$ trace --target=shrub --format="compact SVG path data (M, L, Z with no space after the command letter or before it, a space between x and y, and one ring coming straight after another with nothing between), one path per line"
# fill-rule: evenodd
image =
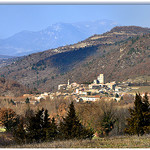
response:
M0 111L0 120L3 126L5 126L6 130L7 131L11 131L16 127L18 123L18 119L19 119L15 112L11 109L10 108L6 109L8 108L2 108Z

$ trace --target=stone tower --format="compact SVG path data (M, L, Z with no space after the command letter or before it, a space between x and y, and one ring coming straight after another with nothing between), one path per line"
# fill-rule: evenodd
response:
M70 80L68 78L68 85L70 85Z
M105 83L104 78L104 74L100 74L97 78L97 80L98 80L100 84L104 84Z

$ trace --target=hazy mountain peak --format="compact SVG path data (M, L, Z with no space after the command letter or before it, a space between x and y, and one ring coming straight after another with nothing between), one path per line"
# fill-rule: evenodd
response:
M106 20L99 20L95 21L88 21L76 23L63 23L61 22L53 24L49 26L45 29L38 31L29 31L25 30L21 32L17 33L9 38L0 40L0 55L4 55L19 56L25 55L41 51L48 49L55 48L62 46L73 44L83 40L95 34L101 34L107 31L116 26L117 23L113 22L115 21Z

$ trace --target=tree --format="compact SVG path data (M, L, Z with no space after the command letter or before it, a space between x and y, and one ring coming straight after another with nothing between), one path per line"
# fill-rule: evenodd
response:
M145 93L145 96L143 98L143 111L146 112L150 111L150 105L148 99L147 93Z
M53 117L52 120L49 118L48 110L46 109L44 113L43 128L43 133L44 131L43 135L44 133L43 138L43 140L50 141L56 139L57 135L57 126L55 122L55 120Z
M0 111L0 120L3 126L5 126L6 130L7 131L11 131L16 127L18 123L18 119L19 119L15 112L11 109L10 108L6 109L8 108L2 108Z
M55 123L55 119L50 120L47 108L45 111L44 108L40 109L42 110L38 110L38 111L35 115L31 115L29 118L29 122L27 126L27 141L30 142L34 142L34 141L38 142L54 140L56 138L57 134L57 125Z
M94 128L97 136L101 137L106 136L108 136L110 132L111 132L114 127L115 123L117 119L115 118L117 118L116 115L117 110L116 109L114 106L115 102L111 101L112 102L104 101L103 102L99 102L98 109L100 110L98 114L97 112L96 115L94 112L93 116L95 124ZM95 111L94 109L93 111Z
M146 93L144 97L142 101L142 96L141 98L140 94L136 94L134 105L134 107L132 110L130 107L129 111L130 115L130 118L127 119L127 128L125 130L126 133L131 135L136 134L139 136L139 135L143 135L144 133L149 132L150 122L150 111L148 99L147 95Z
M43 135L43 115L44 109L40 109L42 110L38 110L38 111L35 115L30 117L29 119L29 123L27 127L27 141L30 142L34 142L34 141L38 142L42 141Z
M11 99L10 102L11 103L14 105L16 105L14 101Z
M49 141L57 139L58 132L57 125L56 125L54 117L53 117L51 121L50 119L50 124L49 125L46 129L46 140Z
M123 96L121 96L120 100L123 100Z
M115 97L118 98L119 98L119 95L116 93Z
M35 115L33 111L30 107L29 104L27 108L25 111L25 122L28 122L32 116L33 117Z
M93 134L93 133L90 129L86 129L80 122L77 116L76 115L76 114L73 102L72 102L69 107L69 110L67 115L60 124L59 132L60 136L60 138L65 139L72 139L76 138L79 139L92 138Z
M48 110L46 109L44 113L43 128L48 128L50 125L49 126L50 122L49 115L48 114Z
M25 103L28 104L30 103L30 100L27 96Z
M23 119L22 117L20 120L20 122L16 128L15 128L13 132L13 136L15 140L18 144L22 144L25 143L26 139L26 132L24 128L24 124Z
M108 136L110 131L112 131L113 127L114 129L114 125L116 121L116 120L113 116L113 112L112 114L111 110L107 112L104 112L102 119L100 123L101 131L101 135L103 136L104 135Z
M148 99L147 93L145 93L145 96L143 98L143 107L142 105L143 113L143 118L144 120L143 125L144 127L143 128L145 132L146 133L150 133L150 105Z

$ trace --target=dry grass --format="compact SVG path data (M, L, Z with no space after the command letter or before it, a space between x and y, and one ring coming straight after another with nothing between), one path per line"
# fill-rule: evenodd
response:
M136 86L140 88L138 89L134 89L129 93L139 93L137 92L141 93L150 92L150 86Z
M133 136L120 136L105 138L100 138L89 140L71 140L61 141L47 142L36 144L29 144L21 145L9 146L10 149L10 147L13 148L150 148L150 135L146 135L141 137Z
M10 133L0 132L0 148L5 147L7 147L9 145L15 144L15 143L11 134Z

